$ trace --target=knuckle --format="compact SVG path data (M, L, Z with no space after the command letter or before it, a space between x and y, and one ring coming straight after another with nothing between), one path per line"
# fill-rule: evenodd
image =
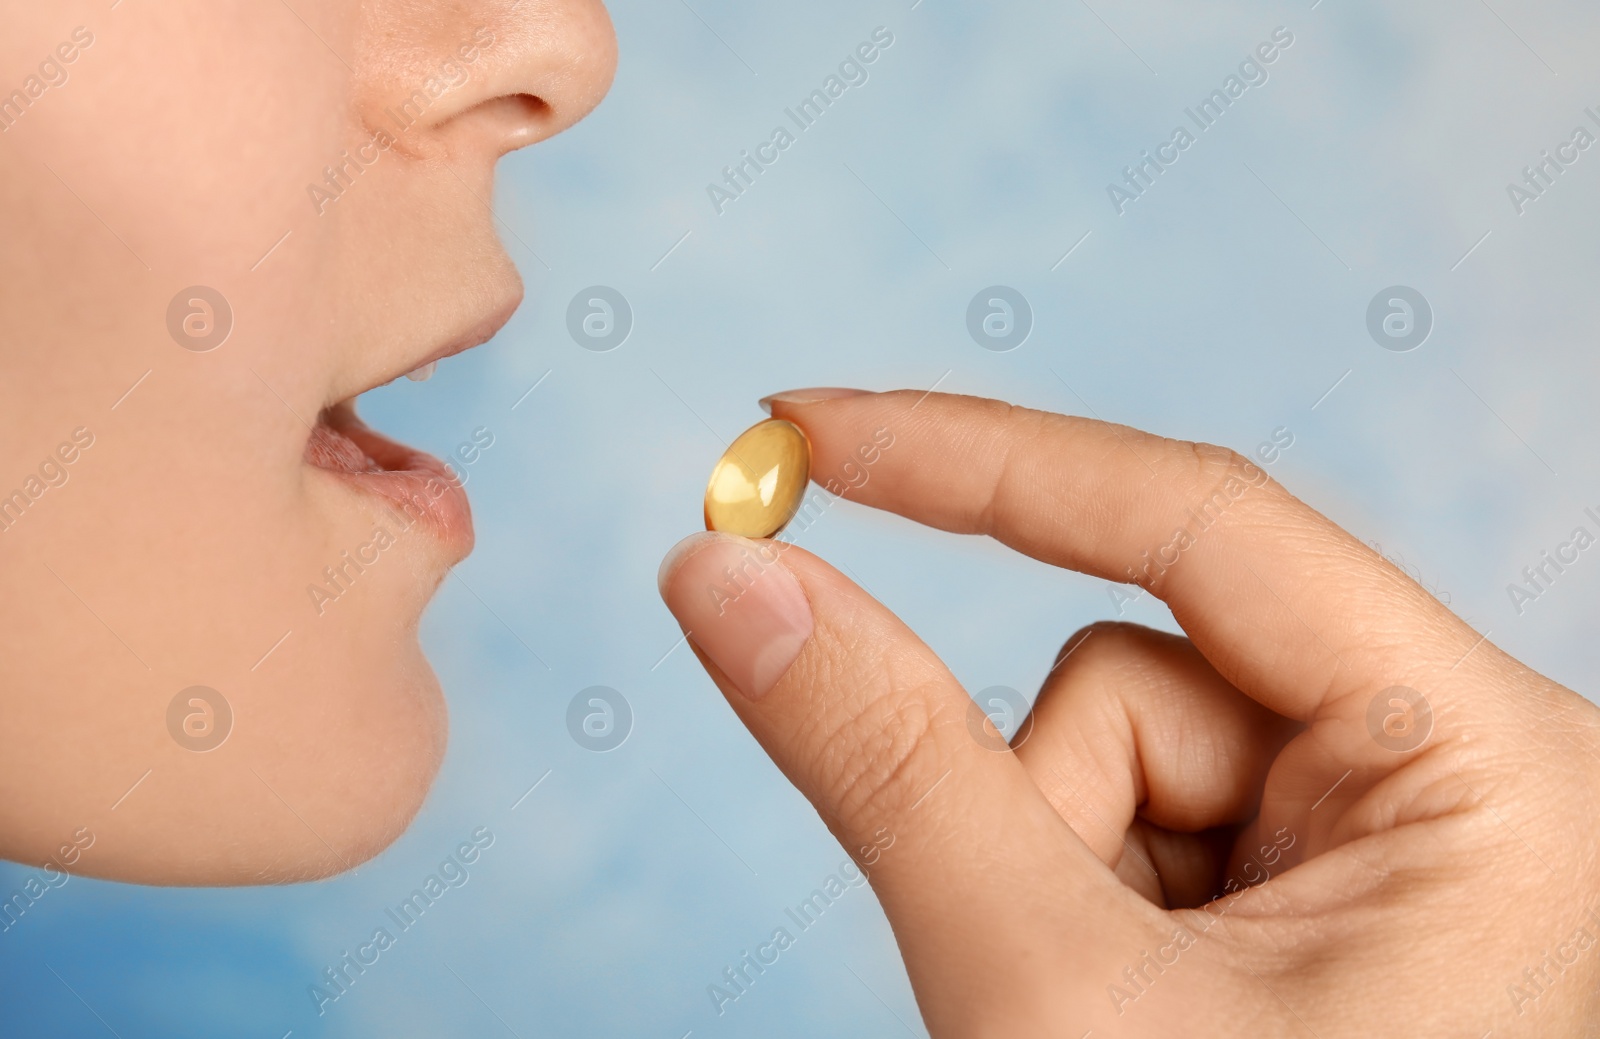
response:
M1180 442L1180 449L1171 455L1177 468L1175 483L1182 488L1182 498L1174 506L1179 521L1200 521L1207 527L1214 521L1248 515L1259 518L1270 513L1261 511L1270 503L1282 504L1286 495L1264 469L1248 457L1230 448L1202 442Z
M991 468L991 481L976 518L975 532L992 533L1014 522L1013 510L1017 503L1027 500L1027 494L1019 492L1019 488L1034 485L1039 474L1025 471L1025 460L1040 457L1039 444L1048 440L1051 430L1050 421L1054 416L1013 404L1002 403L997 425L1003 432L993 445L997 457Z
M1066 641L1057 655L1052 674L1053 679L1059 680L1067 675L1099 674L1122 668L1131 659L1140 658L1163 645L1173 637L1138 624L1121 621L1101 620L1082 627Z
M1260 483L1265 475L1264 471L1247 457L1229 447L1201 442L1192 442L1187 444L1189 451L1189 462L1197 489L1208 489L1232 479L1239 479L1249 483Z
M827 726L814 741L814 775L824 777L822 792L828 811L846 833L867 832L909 809L941 774L938 729L949 722L945 711L927 687L908 687L886 682L877 685L842 718Z

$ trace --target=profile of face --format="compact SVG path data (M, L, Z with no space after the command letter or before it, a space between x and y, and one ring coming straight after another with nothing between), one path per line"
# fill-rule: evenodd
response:
M442 464L364 428L351 405L357 395L490 338L521 300L521 281L498 239L490 207L496 159L570 127L601 100L615 72L615 36L600 0L176 0L164 4L0 1L0 339L6 373L0 416L0 857L109 878L159 884L272 883L332 875L373 856L401 833L419 809L442 758L447 724L441 690L417 643L418 619L436 587L473 544L467 498Z

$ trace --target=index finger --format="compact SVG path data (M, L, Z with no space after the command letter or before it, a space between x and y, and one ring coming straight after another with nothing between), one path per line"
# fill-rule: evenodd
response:
M1228 680L1279 713L1306 721L1335 700L1395 685L1418 684L1457 664L1481 639L1453 614L1374 552L1272 480L1261 467L1229 449L1165 438L1095 420L1031 410L986 399L912 390L801 401L769 398L773 414L802 426L812 443L812 478L837 494L950 532L988 535L1036 559L1113 581L1139 584L1164 601L1195 644Z

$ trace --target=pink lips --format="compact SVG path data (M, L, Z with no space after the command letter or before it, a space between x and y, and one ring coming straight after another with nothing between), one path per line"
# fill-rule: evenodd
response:
M420 519L464 556L473 544L473 530L470 504L463 487L440 459L389 439L367 427L355 414L352 404L345 402L322 411L303 455L308 464L337 474L392 503L404 527Z

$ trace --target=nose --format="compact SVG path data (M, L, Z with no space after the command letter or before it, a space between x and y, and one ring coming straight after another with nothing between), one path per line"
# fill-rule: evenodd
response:
M598 104L611 85L617 62L616 37L601 0L437 0L419 5L412 0L383 0L369 6L365 37L374 60L362 64L371 74L363 100L371 126L406 125L409 129L397 143L424 156L441 153L448 158L482 157L490 160L548 138L575 124Z

